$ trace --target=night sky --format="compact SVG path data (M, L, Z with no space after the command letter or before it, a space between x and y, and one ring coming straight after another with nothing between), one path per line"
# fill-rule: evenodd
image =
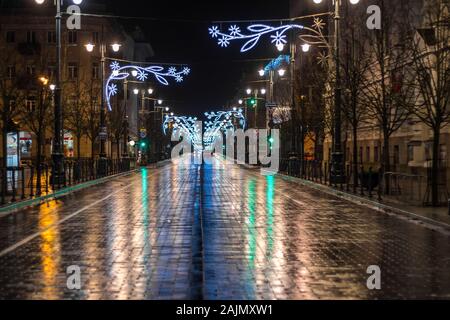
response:
M169 62L186 63L191 67L192 73L182 85L172 85L168 88L157 87L157 92L166 100L171 100L171 104L179 114L199 115L205 111L222 109L235 95L239 87L239 81L244 71L255 72L266 63L249 61L255 59L270 59L276 57L279 53L271 46L258 45L259 50L246 54L240 54L240 44L235 44L226 49L220 48L215 41L209 37L208 28L212 21L220 20L275 19L289 17L289 0L258 1L254 0L174 1L114 0L114 7L115 15L145 17L149 19L127 19L127 23L136 24L142 27L154 49L155 53L154 62ZM150 18L159 19L154 21Z

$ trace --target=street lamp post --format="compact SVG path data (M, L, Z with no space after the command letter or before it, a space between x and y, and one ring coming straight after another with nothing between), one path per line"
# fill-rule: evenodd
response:
M122 157L126 159L127 158L129 158L129 144L128 137L129 133L128 112L127 107L128 109L128 82L126 79L124 82L124 131L123 144L123 148Z
M56 10L56 14L55 18L56 24L56 64L57 64L55 77L54 96L54 132L52 152L52 163L53 161L51 180L53 185L58 187L64 184L65 177L64 166L63 137L62 129L63 123L61 84L62 66L62 59L61 55L62 49L62 27L61 29L62 14L61 9L63 0L55 0ZM34 0L38 4L43 4L45 0ZM81 4L82 0L72 0L76 4Z
M334 130L332 146L331 165L331 173L330 182L334 184L342 184L346 180L344 168L344 154L342 148L342 134L341 130L342 104L341 72L340 69L340 23L341 19L340 12L341 0L334 0L334 47L335 73L334 104ZM359 4L359 0L348 0L353 5ZM321 3L324 0L312 0L317 4Z
M106 174L107 167L106 141L107 139L106 114L107 109L105 102L105 85L106 55L107 47L104 41L104 27L102 24L102 31L100 48L101 62L101 97L100 120L100 142L99 165L99 175L102 176ZM119 52L121 45L116 43L112 43L111 47L114 52ZM85 45L87 52L93 52L95 45L90 43Z

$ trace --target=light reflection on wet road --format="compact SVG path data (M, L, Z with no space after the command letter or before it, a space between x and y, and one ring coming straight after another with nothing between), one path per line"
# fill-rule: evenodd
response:
M0 298L27 299L296 299L450 298L450 237L404 220L369 210L306 188L278 177L260 175L258 171L249 170L217 161L212 165L198 166L188 163L174 163L158 169L147 169L68 196L60 200L0 218ZM368 265L379 265L382 271L382 291L369 291L366 286ZM67 289L66 267L80 265L82 273L82 288L79 292Z

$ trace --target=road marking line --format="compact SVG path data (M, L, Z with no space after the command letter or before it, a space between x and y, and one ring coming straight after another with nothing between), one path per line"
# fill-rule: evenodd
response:
M126 189L130 188L130 185L128 185L105 197L69 215L44 229L37 232L25 238L0 252L0 258L7 254L11 252L33 240L38 237L42 234L60 225L76 216L85 211L101 203ZM154 176L155 172L152 173L154 174L148 175L148 178Z

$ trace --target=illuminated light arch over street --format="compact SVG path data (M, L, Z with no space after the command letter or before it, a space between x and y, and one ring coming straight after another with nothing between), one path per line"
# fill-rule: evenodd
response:
M238 120L241 127L245 129L246 123L245 117L242 109L237 109L235 110L226 112L224 111L205 113L205 115L209 121L205 125L205 134L203 139L204 143L204 148L209 151L211 147L213 147L218 137L225 132L237 130L232 120Z
M180 83L184 81L184 78L190 74L191 70L188 66L178 68L173 66L169 67L154 65L146 67L142 67L137 65L131 65L121 66L118 61L113 61L110 66L112 71L105 85L105 91L106 99L109 111L112 111L111 98L117 95L119 90L116 81L126 80L130 77L134 77L138 81L143 83L151 76L155 78L161 85L168 86L169 84L169 79L173 79L175 82Z
M288 42L286 33L290 30L295 29L301 30L306 29L304 26L296 24L288 24L275 27L263 24L254 24L247 27L248 32L244 33L242 32L240 27L235 24L228 27L228 33L221 31L220 27L216 25L209 28L209 33L212 38L218 40L218 45L224 48L229 46L232 41L238 40L246 41L241 48L241 52L244 53L251 50L258 44L262 37L270 35L270 41L281 51Z

